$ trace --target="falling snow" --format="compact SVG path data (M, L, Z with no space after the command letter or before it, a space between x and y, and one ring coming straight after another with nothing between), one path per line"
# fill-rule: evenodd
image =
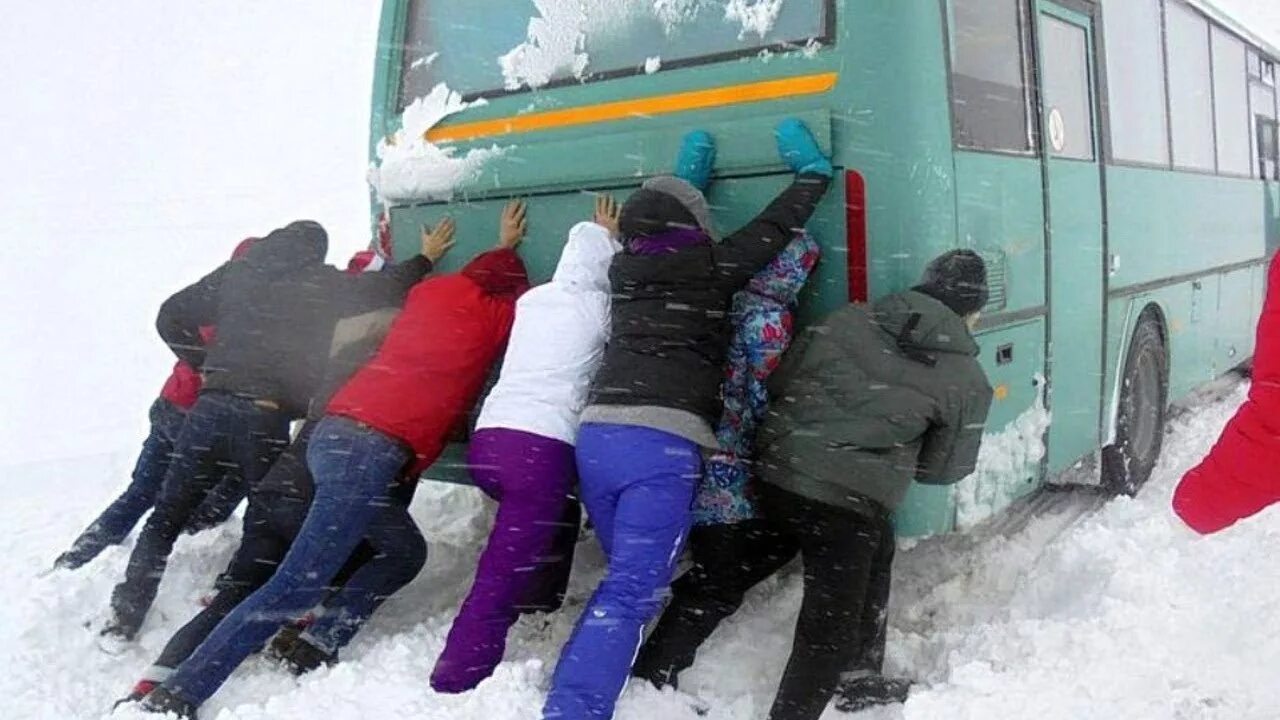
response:
M146 406L166 364L149 327L160 299L220 259L237 239L299 216L319 217L333 231L336 256L367 243L368 207L362 183L377 4L231 0L207 7L123 0L103 6L79 5L72 23L60 3L13 3L0 30L0 64L8 70L0 132L8 162L0 166L0 286L12 311L3 328L3 425L0 583L8 590L0 612L0 703L9 718L103 718L177 627L187 620L238 542L235 523L179 542L151 617L136 646L117 657L101 654L87 625L100 624L131 547L112 548L80 573L35 577L128 478ZM1176 421L1152 482L1136 500L1119 499L1058 535L1038 521L1012 537L930 539L900 553L891 622L889 669L922 680L907 706L865 713L864 720L950 720L1123 718L1127 720L1273 720L1280 715L1279 580L1266 564L1280 553L1280 508L1265 512L1214 538L1200 539L1173 521L1167 508L1174 481L1206 451L1243 394L1241 389ZM553 618L522 620L497 674L469 696L437 697L425 683L491 522L492 507L472 489L429 484L418 494L413 512L431 543L431 559L423 574L379 614L338 665L299 680L262 659L246 663L203 714L219 720L408 717L472 720L533 716L540 706L553 660L602 564L590 540L582 546L569 608ZM785 661L800 596L794 568L751 593L742 611L713 636L681 684L688 696L633 685L620 704L619 720L694 720L690 696L710 704L709 720L761 718ZM447 91L422 105L371 178L385 196L444 195L495 155L458 156L421 140L422 133L460 105ZM558 71L586 72L585 29L532 31L522 55L508 55L507 80L535 86ZM1036 446L1015 447L1042 418L1027 416L993 434L986 463L1036 456ZM1266 0L1221 0L1220 4L1280 44L1280 4ZM765 34L775 0L732 0L724 5L746 33ZM653 0L653 11L670 23L712 4L698 0ZM968 507L985 507L976 477ZM433 157L449 170L414 172ZM33 28L58 28L56 43Z

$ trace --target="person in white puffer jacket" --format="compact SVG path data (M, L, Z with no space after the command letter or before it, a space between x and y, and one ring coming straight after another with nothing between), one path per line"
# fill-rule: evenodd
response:
M468 467L475 484L499 503L494 528L479 561L475 581L453 625L430 681L437 692L458 693L470 690L490 675L503 658L508 630L522 612L554 611L562 602L578 533L581 511L573 493L576 482L575 441L592 380L608 340L610 321L610 264L621 247L617 239L619 207L611 197L598 196L593 222L582 222L572 228L552 280L525 293L517 303L514 325L499 378L484 403L468 450Z

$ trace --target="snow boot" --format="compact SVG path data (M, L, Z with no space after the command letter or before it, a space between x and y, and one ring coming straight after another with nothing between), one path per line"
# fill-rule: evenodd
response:
M116 621L112 619L100 630L96 643L100 650L108 655L117 656L123 654L133 641L136 632L131 632Z
M62 569L69 570L74 570L78 569L87 563L89 559L84 557L82 553L78 553L73 549L62 553L55 561L52 568L56 570Z
M183 720L197 720L196 706L192 703L171 692L160 685L142 700L141 707L145 712L160 714L172 714Z
M854 713L878 706L892 704L903 703L907 700L912 683L904 679L887 677L880 675L863 675L858 677L842 680L836 692L836 708L842 712Z
M331 665L337 662L336 654L331 654L317 647L302 637L298 637L283 659L293 674L300 676L325 666Z
M268 647L268 656L280 660L287 660L298 642L303 629L295 624L290 624L283 627L272 640Z
M118 708L123 705L142 701L158 687L158 683L148 680L140 680L133 688L128 695L114 703L113 709Z

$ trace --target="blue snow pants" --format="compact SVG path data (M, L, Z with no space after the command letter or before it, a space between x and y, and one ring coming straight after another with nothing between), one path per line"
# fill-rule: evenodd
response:
M702 470L701 450L695 443L661 431L640 427L589 423L582 426L576 443L581 497L608 559L606 574L582 614L560 657L544 709L544 718L563 720L607 719L613 716L614 707L627 681L647 624L659 613L692 522L691 506Z

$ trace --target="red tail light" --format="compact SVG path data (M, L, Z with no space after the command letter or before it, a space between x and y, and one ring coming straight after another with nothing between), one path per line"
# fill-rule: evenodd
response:
M857 171L846 171L845 186L847 248L847 275L849 301L855 303L866 303L869 297L867 230L867 204L865 179Z

